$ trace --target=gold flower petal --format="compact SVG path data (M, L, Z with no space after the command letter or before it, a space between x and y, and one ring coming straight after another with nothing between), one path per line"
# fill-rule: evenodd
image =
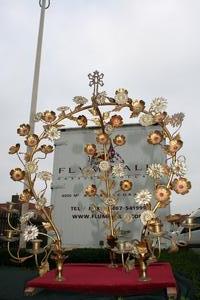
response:
M42 115L42 118L45 122L50 123L52 123L56 118L56 113L53 111L47 111L49 110L45 111Z
M14 146L11 146L9 149L9 154L14 154L18 152L20 148L20 144L19 143Z

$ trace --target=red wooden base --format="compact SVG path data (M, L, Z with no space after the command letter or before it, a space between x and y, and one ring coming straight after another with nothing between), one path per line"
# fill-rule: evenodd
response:
M134 269L130 272L126 272L121 266L114 269L110 268L105 264L68 264L64 265L63 275L64 279L63 281L56 281L56 270L53 270L47 273L42 277L36 278L27 282L27 288L32 291L36 288L42 288L56 290L63 290L80 293L87 293L111 295L123 296L127 295L148 294L162 289L166 289L167 293L175 299L177 294L176 287L176 282L169 263L154 263L148 267L147 273L151 280L144 282L138 280L139 276L139 272L138 268Z

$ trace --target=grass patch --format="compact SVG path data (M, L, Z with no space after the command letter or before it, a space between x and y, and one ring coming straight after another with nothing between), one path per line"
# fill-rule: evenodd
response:
M190 249L185 248L181 248L177 253L168 253L167 251L163 251L159 260L159 261L163 261L168 262L170 263L175 274L177 272L182 274L185 277L191 280L195 289L195 292L197 299L200 299L200 254L197 253Z

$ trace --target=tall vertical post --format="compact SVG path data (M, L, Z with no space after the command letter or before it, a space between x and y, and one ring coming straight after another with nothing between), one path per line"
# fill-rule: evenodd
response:
M38 90L39 82L40 64L41 60L42 44L44 27L45 11L49 6L50 4L50 0L49 0L47 4L47 0L40 0L39 3L39 4L41 8L40 19L38 36L37 45L36 55L35 64L33 81L32 92L31 103L30 114L29 123L31 127L31 131L34 132L35 123L34 121L34 117L36 113L37 105Z
M41 8L40 17L39 27L37 45L35 62L34 73L32 90L31 105L30 111L29 122L31 129L31 133L34 133L35 127L34 117L36 113L37 108L37 104L38 90L39 82L40 66L41 60L42 44L44 27L45 11L50 5L50 0L39 0L39 4ZM28 211L28 208L29 204L27 203L23 203L21 209L21 213L22 215ZM25 241L24 241L22 236L20 236L20 247L23 248L25 247ZM29 148L27 146L27 152L29 152Z

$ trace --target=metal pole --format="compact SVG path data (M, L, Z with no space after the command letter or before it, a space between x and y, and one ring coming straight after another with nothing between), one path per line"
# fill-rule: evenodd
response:
M34 73L32 91L31 104L29 120L29 124L31 128L31 132L34 133L35 126L34 117L36 113L37 105L38 88L39 82L40 65L41 59L42 43L43 37L44 21L45 15L45 11L50 5L50 0L39 0L39 4L41 8L40 19L38 35L37 45L35 63ZM21 207L21 215L22 215L28 211L29 205L28 203L24 203ZM25 248L26 244L21 234L20 239L20 248ZM25 223L21 228L23 232L23 227L25 227ZM27 147L27 152L29 152L29 147Z
M34 132L35 125L34 118L37 108L37 99L38 95L39 77L40 69L41 55L42 47L43 33L44 27L45 11L50 5L50 0L40 0L39 3L39 4L41 8L40 19L38 37L37 46L35 64L34 74L32 90L31 105L30 112L29 123L31 127L31 131Z

